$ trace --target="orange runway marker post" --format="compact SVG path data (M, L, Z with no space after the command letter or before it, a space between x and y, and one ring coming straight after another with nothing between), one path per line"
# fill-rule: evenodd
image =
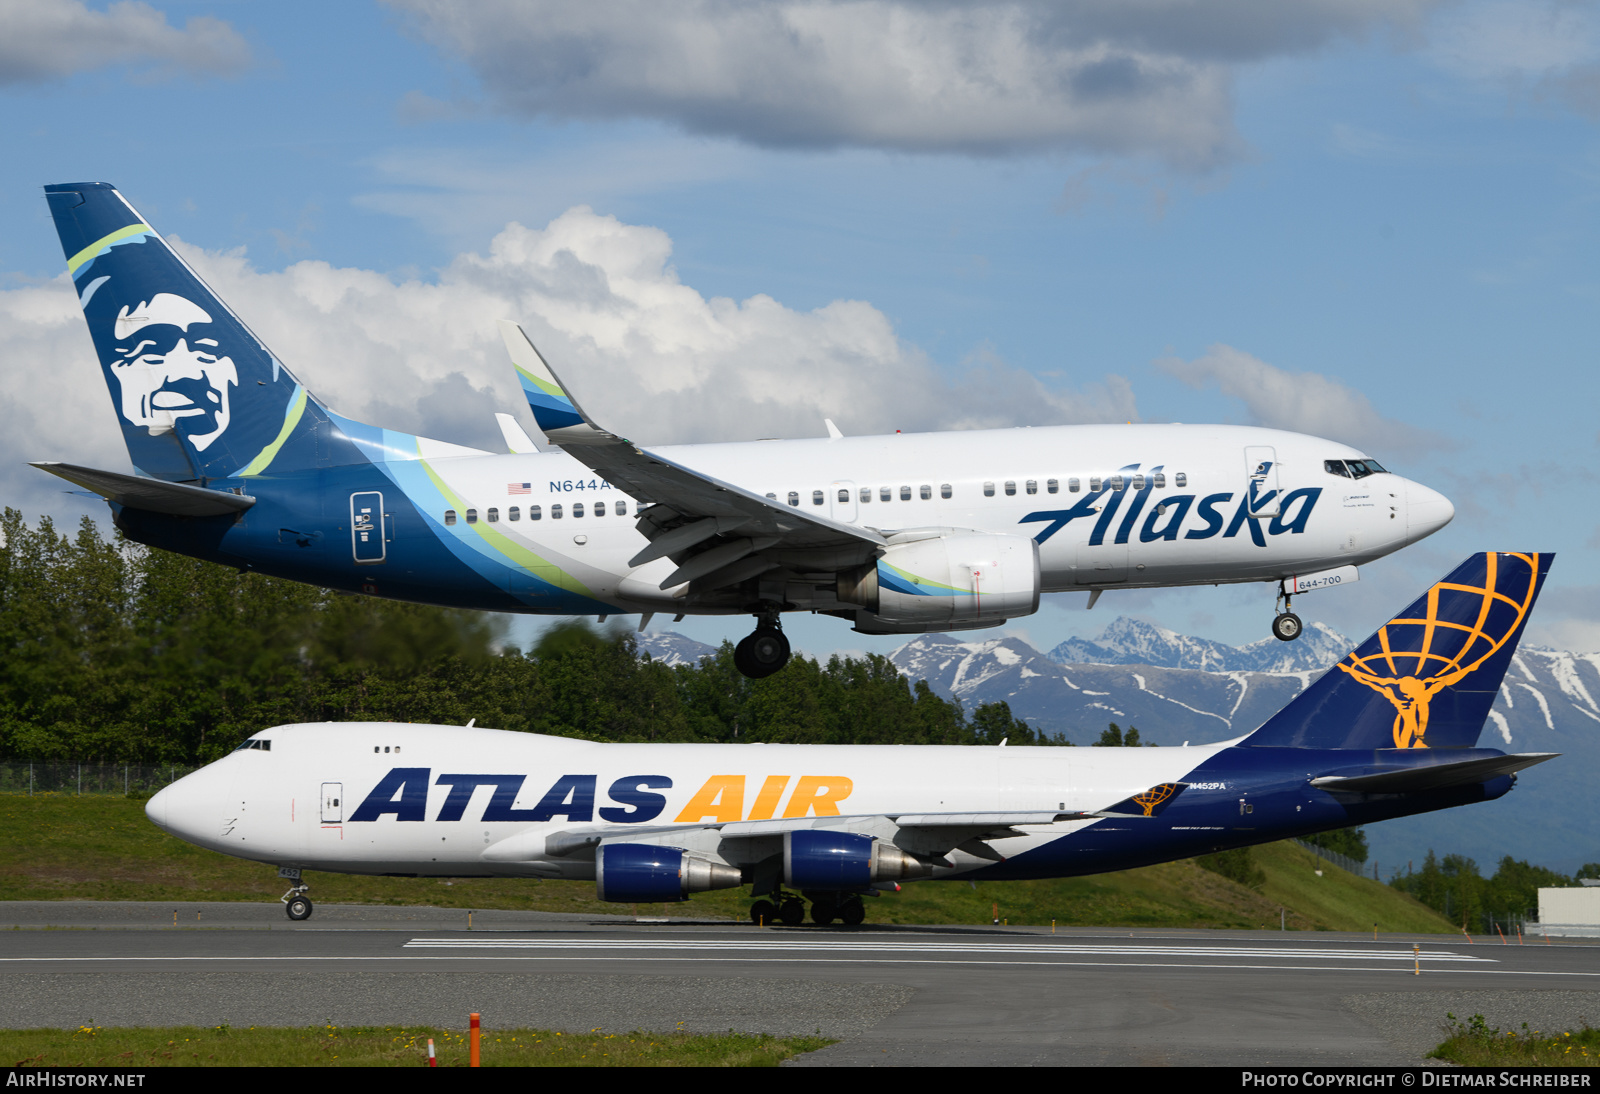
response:
M469 1067L480 1067L480 1014L474 1011L470 1016L470 1030Z
M437 1067L437 1060L435 1052L434 1039L428 1038L428 1046L427 1067Z

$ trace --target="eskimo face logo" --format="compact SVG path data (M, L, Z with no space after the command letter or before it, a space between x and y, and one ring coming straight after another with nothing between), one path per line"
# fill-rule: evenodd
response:
M1396 748L1425 748L1431 699L1446 688L1462 681L1502 648L1526 618L1538 589L1539 555L1487 553L1484 584L1480 587L1441 581L1428 591L1423 618L1394 618L1377 633L1378 652L1360 658L1355 651L1335 667L1386 697L1396 710L1392 737Z
M116 316L111 372L119 384L121 413L130 423L147 428L153 437L178 429L196 450L203 451L227 429L230 419L230 389L238 384L237 367L219 344L211 315L187 298L169 293L160 293L136 306L124 306Z

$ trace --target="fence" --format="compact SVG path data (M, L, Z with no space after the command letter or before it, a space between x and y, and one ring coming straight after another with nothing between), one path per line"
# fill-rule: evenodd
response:
M0 762L0 793L21 794L49 793L82 794L151 794L196 769L191 766L100 763L50 763Z
M1295 838L1294 843L1318 856L1345 871L1358 876L1364 876L1366 872L1364 864L1353 858Z

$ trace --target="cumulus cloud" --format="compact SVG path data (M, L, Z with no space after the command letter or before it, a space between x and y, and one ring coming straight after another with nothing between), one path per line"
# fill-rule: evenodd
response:
M409 15L417 34L466 62L498 104L531 116L578 119L648 118L772 147L858 147L990 155L1042 149L1151 157L1189 169L1227 162L1242 146L1232 121L1231 80L1238 64L1311 49L1379 27L1412 28L1435 0L1317 0L1289 5L1270 0L1007 0L1003 2L880 0L594 0L580 5L551 0L389 0Z
M234 72L249 62L250 52L243 39L226 22L207 16L191 17L181 30L168 24L165 14L137 0L120 0L101 11L90 10L81 0L8 0L0 5L0 85L42 81L115 64L146 64L158 72L175 71L210 75Z
M213 253L173 240L174 246L313 391L340 412L373 424L498 449L495 410L519 412L532 430L494 321L504 317L520 321L593 415L644 444L821 435L824 415L852 433L1128 420L1138 416L1128 382L1118 376L1078 393L1048 389L1031 375L982 354L955 371L942 369L898 336L884 314L867 302L840 300L810 311L795 310L764 294L741 301L707 297L680 281L671 265L671 239L659 229L630 225L579 206L539 230L508 224L484 253L462 253L433 280L396 282L378 272L304 260L274 273L256 269L243 252ZM0 390L0 480L27 492L51 484L21 464L27 459L56 459L111 468L126 467L117 424L70 286L64 276L53 283L0 291L0 359L36 362Z
M1436 433L1383 417L1364 394L1317 373L1291 373L1232 347L1220 344L1211 347L1206 354L1191 361L1173 358L1156 362L1158 368L1196 389L1214 382L1224 394L1242 401L1253 423L1338 440L1380 456L1385 453L1416 452L1449 447L1451 442Z

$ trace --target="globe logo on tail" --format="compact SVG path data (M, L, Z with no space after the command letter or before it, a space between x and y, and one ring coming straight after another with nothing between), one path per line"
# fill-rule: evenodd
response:
M1155 810L1178 792L1181 787L1179 783L1164 783L1153 787L1139 795L1134 796L1131 800L1142 808L1144 816L1149 817L1153 816Z
M1482 586L1444 580L1433 586L1419 604L1424 608L1420 618L1397 617L1383 626L1374 638L1378 650L1360 657L1361 649L1352 653L1335 667L1384 696L1395 708L1393 739L1395 748L1425 748L1431 702L1441 691L1463 681L1504 647L1528 615L1538 589L1539 555L1491 552L1487 554Z

